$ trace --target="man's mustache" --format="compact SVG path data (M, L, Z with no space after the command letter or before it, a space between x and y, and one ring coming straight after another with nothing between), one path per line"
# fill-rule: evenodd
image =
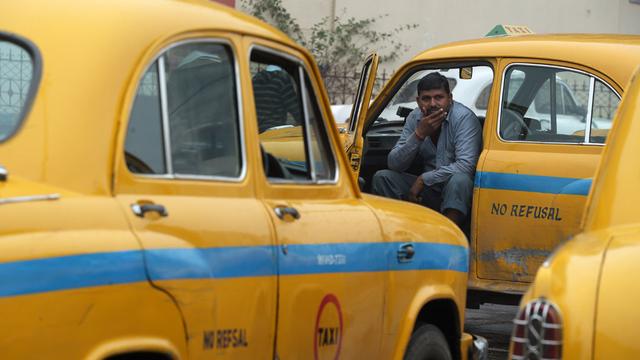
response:
M429 115L439 110L441 108L436 106L437 107L433 107L427 108L426 115Z

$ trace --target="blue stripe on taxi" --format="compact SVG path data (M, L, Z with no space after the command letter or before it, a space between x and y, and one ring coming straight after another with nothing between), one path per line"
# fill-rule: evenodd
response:
M411 261L401 263L397 259L397 251L403 243L352 243L301 245L289 245L283 255L282 246L205 248L199 249L152 249L145 252L137 250L77 255L20 261L0 264L0 297L6 297L80 288L141 282L147 280L146 269L151 280L216 279L282 275L294 275L419 270L447 270L461 272L468 272L468 248L460 246L434 243L414 243L415 255ZM144 255L148 269L144 268Z
M486 189L507 190L516 191L546 193L554 194L577 195L587 196L593 179L570 178L508 173L484 172L477 172L475 178L475 187Z

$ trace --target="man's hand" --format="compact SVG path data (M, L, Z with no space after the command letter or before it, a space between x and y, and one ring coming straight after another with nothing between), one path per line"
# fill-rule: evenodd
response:
M442 108L428 115L423 116L418 123L415 131L418 137L423 139L431 135L438 129L439 129L447 114ZM426 113L425 109L421 109L424 115Z
M408 196L409 201L416 203L420 203L421 201L421 194L425 187L425 185L423 181L421 176L418 176L416 180L413 185L412 185L409 193Z

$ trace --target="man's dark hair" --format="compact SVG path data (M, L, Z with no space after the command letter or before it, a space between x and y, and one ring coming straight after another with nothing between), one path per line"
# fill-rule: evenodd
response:
M421 78L417 86L417 90L418 96L421 91L436 90L442 89L448 94L450 94L450 89L449 82L447 78L441 74L437 72L432 72Z

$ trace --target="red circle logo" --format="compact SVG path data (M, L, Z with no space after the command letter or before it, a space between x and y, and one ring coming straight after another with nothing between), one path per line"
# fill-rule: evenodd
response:
M343 334L343 321L340 304L336 296L332 294L326 294L322 300L318 309L314 331L314 360L320 360L319 354L323 355L322 358L338 360L341 349ZM327 354L336 354L332 356L327 356Z

